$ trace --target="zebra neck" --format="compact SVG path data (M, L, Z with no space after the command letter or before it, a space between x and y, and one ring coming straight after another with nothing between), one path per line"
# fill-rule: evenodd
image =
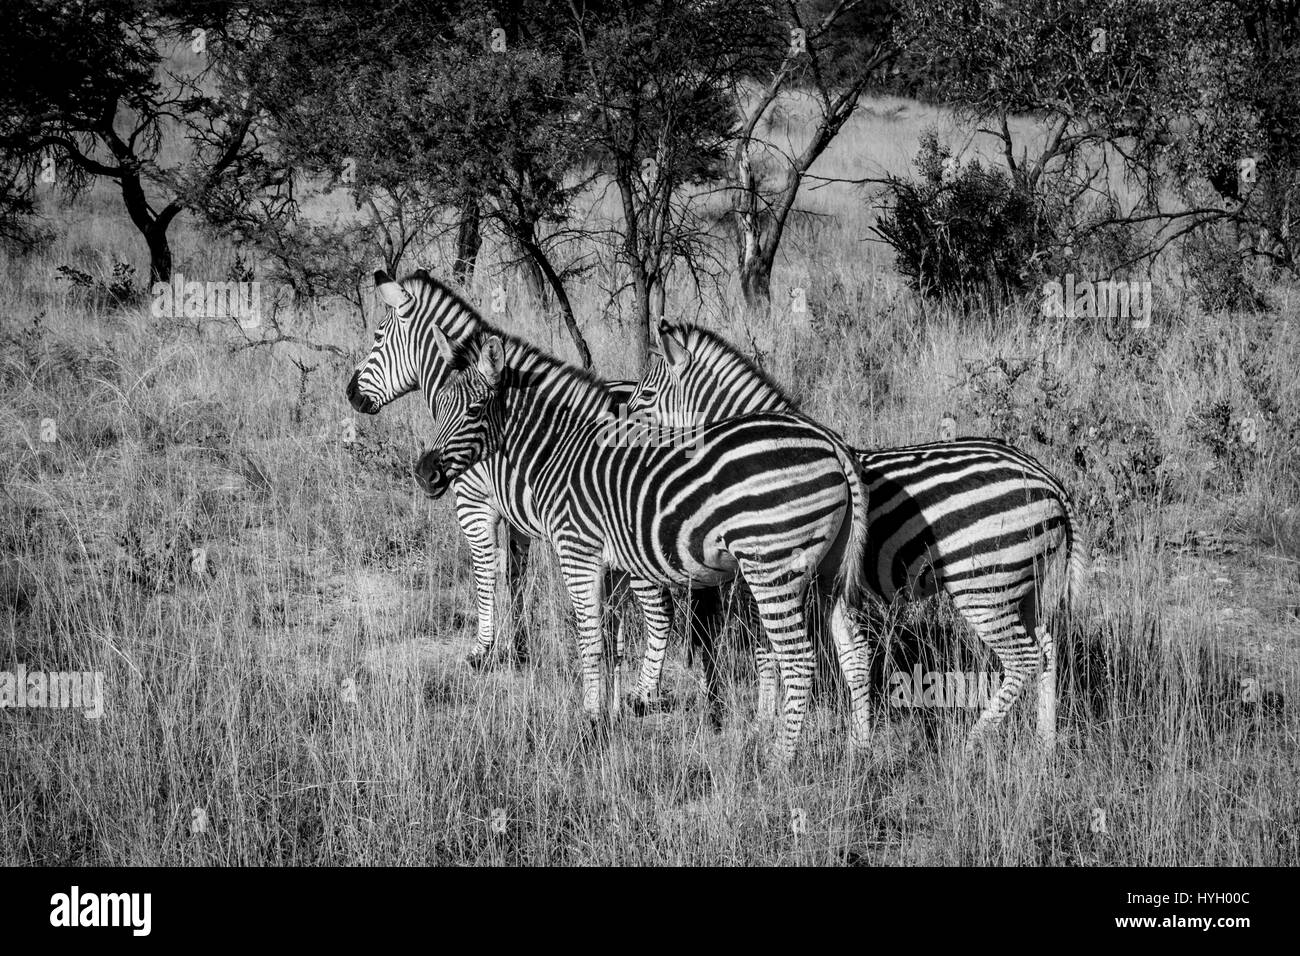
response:
M420 387L433 413L437 392L445 380L449 367L439 347L434 332L435 328L454 344L468 340L475 332L491 333L497 331L479 317L475 311L455 294L436 283L432 284L422 280L424 291L418 298L420 305L412 319L412 339L414 343Z
M513 449L542 450L590 430L592 425L610 419L616 409L606 383L582 371L543 354L517 340L507 344L506 365L511 378L505 399L502 446L509 458Z
M723 340L697 333L699 339L693 342L699 353L697 360L708 372L701 379L693 402L705 420L711 421L716 419L754 413L798 411L787 395Z

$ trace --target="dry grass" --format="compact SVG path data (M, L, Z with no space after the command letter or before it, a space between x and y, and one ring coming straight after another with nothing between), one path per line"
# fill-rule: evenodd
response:
M1033 743L1030 699L987 753L968 765L957 758L971 711L879 708L873 753L850 760L840 710L830 698L809 723L803 756L787 772L773 766L753 717L753 673L736 652L731 716L721 736L704 727L697 683L678 660L665 677L683 706L593 738L578 709L571 622L550 556L538 547L527 585L534 660L526 669L475 676L460 661L474 630L468 559L449 502L426 503L403 471L431 430L418 396L356 423L357 441L345 442L344 364L318 356L302 406L289 350L231 353L236 329L150 318L147 307L98 302L54 276L62 263L106 275L116 254L145 266L113 193L97 189L74 208L54 209L59 237L51 247L2 260L3 366L0 666L104 671L107 713L98 722L64 711L0 711L0 863L633 863L1290 864L1300 850L1295 709L1300 602L1300 496L1295 475L1295 310L1269 318L1199 314L1166 289L1166 308L1143 340L1035 318L1028 309L981 317L920 308L901 291L885 251L865 242L870 204L857 188L837 184L808 197L820 217L795 224L774 287L807 287L810 311L745 328L722 297L708 296L698 316L755 350L810 411L866 446L928 440L948 412L965 435L1012 427L1017 409L1061 426L1024 444L1061 473L1082 503L1100 555L1087 605L1057 632L1064 647L1060 749L1046 761ZM927 108L888 100L856 119L818 171L843 178L906 168ZM1157 492L1115 504L1121 489L1098 476L1133 465L1133 442L1086 440L1089 468L1079 467L1061 430L1080 414L1109 429L1143 425L1163 455ZM909 667L921 632L927 666L965 671L996 667L959 635L943 606L910 612L891 666ZM1261 395L1274 417L1236 473L1196 439L1189 422L1207 402L1227 401L1235 416L1262 415ZM619 324L595 322L604 300L596 275L575 297L603 373L628 373ZM190 278L224 279L232 249L181 224L175 231L178 266ZM481 278L479 292L506 285L519 332L568 356L566 340L524 304L510 275ZM338 308L300 330L358 351L366 344L353 316ZM990 362L1033 357L1040 363L1011 384L976 373ZM696 318L692 289L677 285L674 308ZM44 418L58 423L58 442L39 440Z

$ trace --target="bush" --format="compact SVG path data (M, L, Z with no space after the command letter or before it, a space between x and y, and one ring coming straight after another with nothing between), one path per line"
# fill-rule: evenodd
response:
M1056 245L1053 226L1057 217L1046 213L1046 205L1004 171L986 167L977 160L961 165L930 129L923 135L916 165L921 178L913 180L891 177L886 190L890 207L875 229L895 251L897 268L915 290L928 297L991 298L1024 291L1037 281L1040 259L1047 248Z

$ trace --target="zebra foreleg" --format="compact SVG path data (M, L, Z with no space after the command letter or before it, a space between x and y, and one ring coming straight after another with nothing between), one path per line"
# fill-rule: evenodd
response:
M584 554L574 554L557 548L565 582L577 621L578 641L578 659L582 684L582 709L592 721L598 721L602 713L603 695L602 665L603 645L602 611L604 600L604 573L599 561Z
M475 584L477 615L476 641L465 659L473 669L482 669L490 664L493 650L499 585L504 586L506 553L498 549L498 525L506 525L502 518L478 512L463 512L458 509L461 526L470 546Z
M666 592L660 585L641 579L633 578L631 587L643 612L645 623L645 640L646 646L636 692L628 704L639 717L650 711L658 701L663 662L666 655L668 634L671 624L671 606Z
M503 533L498 536L505 539L508 556L508 566L504 581L505 592L504 596L506 611L502 616L502 627L511 638L511 647L516 663L525 663L529 658L528 636L524 623L524 579L527 569L531 543L531 538L516 529L503 519L501 523ZM502 597L498 583L498 599Z

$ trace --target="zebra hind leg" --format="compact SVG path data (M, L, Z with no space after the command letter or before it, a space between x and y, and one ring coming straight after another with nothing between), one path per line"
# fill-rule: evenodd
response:
M965 749L969 755L991 730L1002 723L1019 697L1033 672L1041 666L1040 689L1044 680L1049 680L1055 688L1055 660L1054 645L1049 652L1036 640L1035 615L1026 613L1027 604L1034 599L1032 594L1010 608L996 608L977 617L969 613L964 614L979 635L996 653L1003 669L1002 682L997 693L988 703L968 736ZM1041 708L1050 706L1054 734L1054 691L1050 704L1040 699L1040 734L1043 726L1044 715Z
M710 726L716 733L722 729L723 713L723 696L718 655L718 649L723 623L721 590L717 587L698 588L687 591L687 624L691 648L699 651L704 672L704 686Z
M1037 733L1041 743L1050 749L1055 746L1056 736L1057 686L1057 659L1055 639L1045 626L1039 623L1036 594L1032 592L1022 600L1020 609L1022 622L1028 633L1034 635L1039 651L1039 665L1037 712Z
M851 707L851 746L856 750L864 749L870 743L870 706L869 696L871 661L869 643L859 635L860 626L853 611L846 605L842 598L836 598L831 613L830 624L841 671L849 690Z
M775 652L764 643L764 637L756 636L756 644L754 654L758 679L758 699L756 709L756 717L760 723L773 723L777 716L777 686L778 664Z
M813 647L808 635L804 602L807 578L804 573L785 570L774 578L763 564L741 558L740 567L753 595L784 686L783 727L777 743L777 755L783 763L793 758L806 716L815 662Z

